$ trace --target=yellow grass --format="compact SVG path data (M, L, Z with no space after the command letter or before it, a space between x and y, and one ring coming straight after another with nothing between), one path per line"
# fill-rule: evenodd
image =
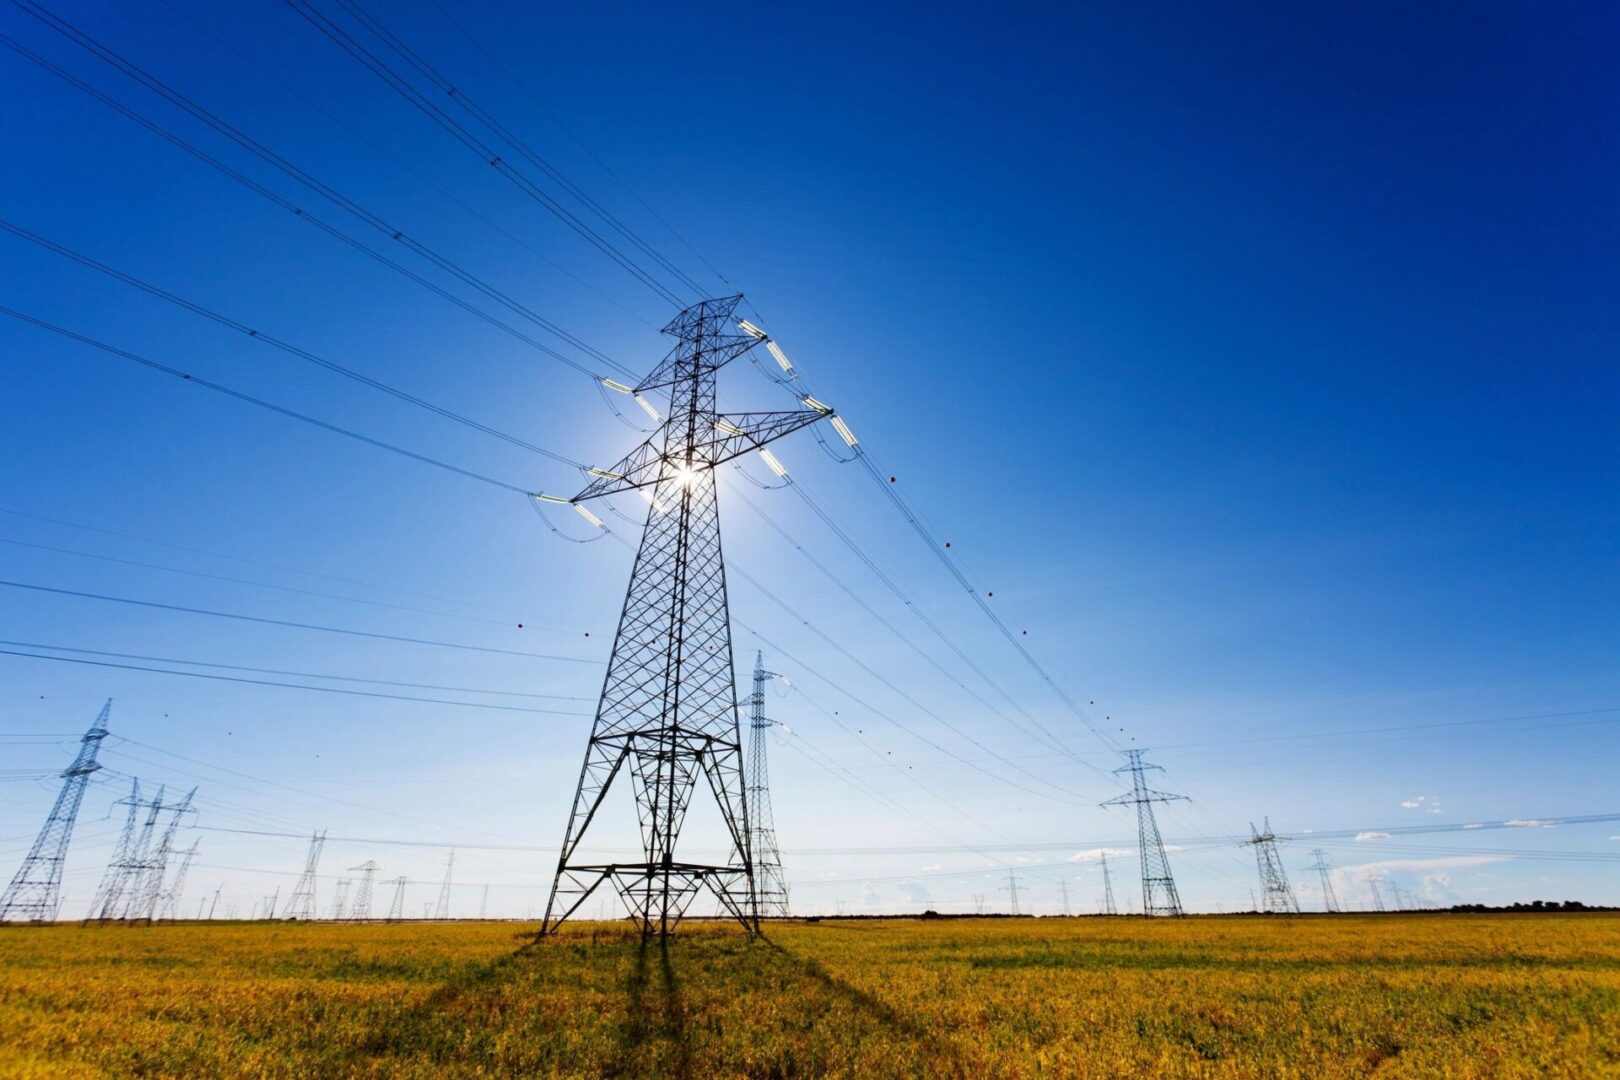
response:
M512 924L305 925L228 924L0 929L0 1075L52 1077L147 1076L264 1076L1117 1077L1620 1077L1620 916L1422 916L1277 919L1249 918L910 921L790 923L773 926L765 943L713 925L692 924L665 953L608 924L581 924L532 948Z

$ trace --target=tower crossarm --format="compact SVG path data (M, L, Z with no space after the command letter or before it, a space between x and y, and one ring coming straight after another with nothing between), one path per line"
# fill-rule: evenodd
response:
M711 469L833 414L832 409L808 407L804 409L717 415L711 432L700 432L688 443L685 431L671 431L672 420L609 469L592 469L594 479L570 501L577 503L609 495L656 485L666 481L680 482L703 470Z
M1158 802L1179 801L1190 801L1188 796L1178 794L1161 792L1151 789L1143 789L1123 794L1098 805L1104 807L1126 805L1133 805L1137 803L1151 801Z

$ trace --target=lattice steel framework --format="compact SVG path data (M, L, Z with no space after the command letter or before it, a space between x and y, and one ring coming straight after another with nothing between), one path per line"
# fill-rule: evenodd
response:
M435 907L434 914L434 919L445 920L449 918L450 895L452 886L453 867L455 858L455 852L453 848L448 855L444 877Z
M307 855L305 868L291 894L285 912L288 919L314 920L316 916L316 884L318 864L324 847L326 831L313 832Z
M87 918L100 921L148 917L142 908L157 849L153 840L162 811L166 808L163 802L164 787L160 786L156 796L150 800L141 799L138 779L132 782L132 793L128 800L129 811L113 856L108 865ZM143 808L147 812L143 820L139 817Z
M766 686L769 680L780 676L763 668L762 654L757 653L750 700L749 753L746 780L748 818L751 836L751 849L755 865L755 893L756 915L763 917L787 917L789 913L788 890L775 830L769 787L769 774L767 756L767 732L774 723L766 714Z
M1101 805L1132 805L1136 806L1143 895L1143 915L1150 917L1158 915L1180 916L1184 914L1153 809L1153 803L1180 800L1186 797L1153 790L1147 787L1143 772L1162 768L1143 761L1144 749L1131 749L1124 751L1128 763L1114 772L1131 774L1133 787L1131 792L1106 802Z
M184 816L192 811L191 804L197 789L193 788L179 804L164 807L161 803L161 792L154 809L158 814L167 809L173 813L155 848L150 846L144 853L137 881L137 890L130 902L125 915L130 919L143 919L149 922L157 918L163 897L169 859L173 852L174 837Z
M111 699L104 704L95 721L83 736L75 759L60 775L63 782L56 801L41 830L0 900L0 921L21 920L40 922L56 919L61 900L61 881L67 852L84 793L91 775L102 767L96 762L101 741L107 736Z
M183 852L180 864L172 880L164 890L160 908L161 918L172 920L179 918L179 905L190 869L199 849L200 841L194 841L190 848ZM273 917L274 904L272 900L268 917Z
M1251 821L1251 840L1246 842L1255 849L1261 888L1262 911L1274 914L1298 914L1300 910L1297 899L1290 886L1277 847L1278 840L1266 819L1264 832L1257 830Z
M396 923L402 920L403 914L404 892L408 879L403 875L390 880L387 884L392 884L395 889L386 920L391 923Z
M1106 850L1101 855L1101 865L1105 888L1104 897L1104 906L1103 915L1114 916L1118 914L1117 908L1111 882L1111 877L1106 858Z
M717 370L766 339L731 329L740 295L704 301L684 310L663 330L677 341L665 359L633 391L668 391L669 413L659 430L612 468L592 470L595 479L571 501L576 503L635 489L649 502L646 519L541 931L552 932L604 883L610 881L645 934L669 935L699 891L706 888L733 917L757 931L755 888L716 484L715 467L832 414L827 406L808 398L804 410L723 414L716 412ZM637 862L592 862L575 858L604 798L621 770L630 772L644 857ZM695 862L677 857L677 840L699 777L703 778L729 831L729 856L724 863Z
M1326 854L1321 848L1313 849L1314 861L1309 868L1319 871L1322 891L1324 910L1329 913L1338 913L1341 909L1330 876L1332 868L1328 862Z
M347 918L356 921L368 921L371 917L375 876L380 867L374 859L348 869L361 871L353 899L348 908Z

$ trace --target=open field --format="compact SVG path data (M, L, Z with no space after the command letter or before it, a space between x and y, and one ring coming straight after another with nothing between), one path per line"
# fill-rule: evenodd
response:
M110 1076L908 1076L1405 1077L1620 1076L1620 915L1578 916L1410 916L1277 919L1245 918L794 922L771 927L768 942L750 942L734 930L691 923L666 953L609 924L577 924L561 938L530 946L522 926L496 923L372 925L202 924L88 928L72 926L0 929L0 1076Z

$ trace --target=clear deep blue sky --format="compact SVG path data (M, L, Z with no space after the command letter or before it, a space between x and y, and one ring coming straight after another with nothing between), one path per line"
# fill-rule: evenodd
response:
M943 535L991 604L1090 713L1168 768L1159 785L1194 797L1162 820L1190 907L1246 906L1253 859L1203 840L1269 816L1310 906L1309 832L1620 813L1620 572L1616 572L1620 139L1614 59L1620 20L1609 6L1305 10L1292 6L778 12L767 8L477 3L457 16L524 84L508 81L429 3L407 0L374 12L583 188L715 293L717 266ZM622 547L558 542L517 497L258 411L5 318L0 341L10 405L0 436L1 508L0 538L127 561L0 544L5 580L604 661L630 562ZM0 656L0 770L60 769L76 733L112 695L115 732L68 871L68 911L88 903L117 822L106 817L125 775L201 789L203 826L462 845L456 906L517 915L543 903L551 854L565 820L601 668L300 631L0 588L4 640L315 673L558 695L570 701L413 692L558 710L550 715L355 698ZM1109 849L1122 902L1136 896L1131 819L1093 805L1121 790L1095 772L1117 764L994 632L865 477L799 435L779 449L795 476L1009 695L1089 763L1055 754L983 708L843 595L726 488L727 555L842 649L734 579L739 667L760 647L794 686L773 698L775 814L800 910L1004 907L1003 863L1024 868L1024 909L1091 908L1101 887L1092 853ZM0 51L0 206L5 219L297 344L573 458L606 464L642 437L615 420L585 378L327 237L9 51ZM656 362L671 309L458 146L282 4L61 4L74 23L270 147L636 372ZM572 494L572 471L321 372L2 233L0 303L237 388L514 483ZM1620 822L1327 842L1346 900L1365 904L1367 872L1433 900L1620 899ZM0 30L335 225L364 228L9 6ZM734 484L928 654L994 700L791 493ZM301 840L205 830L188 902L217 887L241 915L299 868ZM439 875L444 849L344 840L328 847L323 886L366 857L422 882ZM5 874L50 803L52 782L0 782ZM725 373L729 403L781 408L784 399L750 366ZM131 561L444 612L426 614L155 570ZM465 292L386 239L390 255ZM597 158L697 249L674 238ZM434 186L496 222L524 247L470 215Z

